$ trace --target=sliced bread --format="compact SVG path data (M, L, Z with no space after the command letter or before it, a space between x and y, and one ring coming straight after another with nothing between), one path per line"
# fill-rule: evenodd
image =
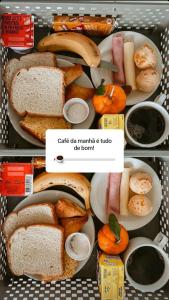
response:
M20 69L15 75L12 81L10 97L10 100L14 109L18 115L23 116L27 113L32 115L47 116L63 116L64 94L64 72L57 68L51 67L40 66L38 67L32 67L28 69Z
M26 226L36 224L41 224L39 223L46 224L57 224L57 217L56 217L54 205L50 203L43 203L39 204L33 204L26 207L25 207L17 212L11 212L7 217L3 225L3 232L7 240L9 238L14 231L18 228L22 226Z
M18 276L26 274L33 275L38 275L46 277L51 276L61 276L64 271L63 250L64 252L64 241L63 228L59 226L47 225L33 225L26 227L21 227L14 232L10 238L7 243L7 254L9 266L12 273Z
M86 210L81 207L77 204L69 200L64 198L64 199L62 198L57 201L55 205L56 211L56 213L59 218L63 218L78 217L80 216L81 217L86 215Z
M51 117L31 116L28 113L21 122L20 120L20 126L27 131L32 135L44 143L45 143L46 137L46 130L51 129L70 129L71 127L70 123L69 123L63 118Z
M9 93L12 81L12 80L16 72L17 73L20 69L25 68L29 68L33 66L47 66L56 67L56 55L52 53L48 52L42 53L40 53L36 52L38 53L33 53L25 55L24 55L19 59L14 58L14 59L9 60L9 61L6 65L4 77L6 88Z

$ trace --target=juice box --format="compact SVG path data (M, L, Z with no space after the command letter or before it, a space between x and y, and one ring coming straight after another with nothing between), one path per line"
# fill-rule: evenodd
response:
M124 131L124 114L104 114L100 119L98 124L100 129L123 129Z
M15 163L11 162L11 163L2 162L1 164L0 162L0 195L5 196L26 196L30 194L33 194L33 165L30 163Z
M119 256L113 256L105 254L100 252L98 256L98 280L99 290L101 295L101 299L104 300L123 300L124 298L124 266L122 261Z
M27 14L6 13L2 15L2 32L1 36L2 40L2 44L4 47L8 47L14 50L15 52L23 54L30 52L30 51L34 46L34 18L32 15L28 14Z

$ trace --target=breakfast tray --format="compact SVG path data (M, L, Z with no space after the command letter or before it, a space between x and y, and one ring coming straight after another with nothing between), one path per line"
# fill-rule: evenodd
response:
M168 74L169 70L169 5L167 0L165 1L136 1L112 1L81 1L60 1L56 2L48 1L36 2L8 1L10 2L2 1L0 5L0 12L3 13L7 12L20 13L30 13L34 16L35 24L35 47L38 40L49 33L53 14L57 14L61 15L66 14L71 15L75 14L77 15L106 16L108 17L115 16L118 23L118 28L114 31L129 30L133 30L144 34L148 37L152 39L161 51L164 66L164 70L161 84L158 90L149 100L154 100L159 93L165 93L167 98L164 104L165 108L169 111L169 104L167 104L169 100L169 78ZM30 155L39 154L45 155L45 149L39 149L26 141L17 134L8 119L7 100L7 96L3 81L3 77L0 84L0 130L1 134L0 139L0 148L2 154L6 150L10 151L11 155L24 155L23 149L27 150L29 155ZM143 149L139 150L128 145L124 153L130 156L166 156L169 149L169 140L166 140L163 144L158 147L151 150ZM1 48L0 57L2 68L1 76L7 61L13 57L18 57L18 55L11 50ZM96 128L98 122L95 121L92 127ZM96 42L101 42L99 38Z
M62 300L71 300L75 299L82 300L91 300L100 299L97 283L96 274L97 250L97 242L95 243L95 247L89 260L85 266L73 279L54 283L46 283L46 284L38 282L26 277L15 277L10 273L7 265L5 245L3 239L2 233L1 231L0 240L0 299L7 300L16 300L21 299L28 300L30 299L37 300L41 299L45 300L49 299ZM143 160L153 167L159 176L162 184L162 194L163 194L161 207L159 212L155 218L147 225L138 230L129 232L130 238L138 236L144 236L153 239L160 231L169 238L169 159L157 158L155 159L147 158ZM134 289L126 280L125 283L126 300L169 300L169 283L162 289L154 293L143 293ZM22 199L15 197L1 197L0 202L0 224L2 225L4 218ZM30 157L21 157L23 158L15 157L2 157L0 161L7 162L30 162L32 158ZM94 219L95 227L97 236L98 229L103 225L95 216ZM168 243L164 250L165 250L169 256L169 245ZM92 178L93 174L86 174L89 180Z
M118 31L125 30L133 30L144 34L153 40L159 48L161 52L164 66L164 71L160 87L157 92L151 98L152 101L160 93L165 93L167 98L164 104L169 113L169 5L168 0L164 1L92 1L87 0L79 1L43 1L39 2L31 1L8 1L0 1L0 13L12 12L15 13L30 13L34 15L36 32L35 41L47 35L50 29L53 14L57 14L103 16L115 16L118 23ZM27 300L31 299L36 300L42 299L69 300L75 299L82 300L91 300L100 299L96 277L97 243L96 243L92 254L88 262L85 266L73 279L59 282L46 284L38 282L26 277L16 277L12 276L8 269L4 241L1 231L0 240L0 299L7 300L15 300L20 299ZM169 139L157 148L149 150L132 148L130 145L125 151L125 156L136 157L143 159L153 167L156 171L160 178L163 189L163 195L162 204L159 213L150 223L139 230L134 231L130 233L130 237L141 236L145 236L153 239L160 231L169 238ZM45 149L39 149L22 139L15 131L10 123L8 116L7 103L7 96L3 80L3 71L8 60L13 57L19 57L13 51L5 49L0 45L0 57L2 69L0 73L0 161L23 162L30 162L33 156L45 156ZM154 293L143 293L134 289L126 280L125 283L126 300L169 300L169 283L162 289ZM0 223L2 227L5 216L15 207L18 202L22 200L14 197L0 197ZM94 218L96 233L102 225L95 216ZM169 244L165 249L169 256ZM91 180L92 174L85 175ZM92 126L96 128L96 121Z

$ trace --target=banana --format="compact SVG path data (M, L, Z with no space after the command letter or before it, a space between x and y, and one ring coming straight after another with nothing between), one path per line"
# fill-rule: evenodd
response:
M95 43L89 38L79 33L71 32L62 32L58 33L54 33L50 35L45 37L41 40L39 42L36 48L40 51L49 51L53 52L62 51L67 51L74 52L80 55L90 67L97 67L100 63L100 53L99 49Z
M87 210L90 209L90 183L87 179L87 178L80 174L76 173L51 173L43 172L35 178L33 186L33 189L34 193L45 190L46 189L53 186L58 186L58 185L62 186L66 186L72 189L77 193L83 198L85 202L85 206Z

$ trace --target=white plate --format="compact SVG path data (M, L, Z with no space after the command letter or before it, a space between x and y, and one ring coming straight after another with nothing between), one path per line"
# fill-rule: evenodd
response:
M162 190L161 186L160 181L156 173L149 165L142 161L134 158L125 158L125 167L132 167L131 175L136 172L141 171L147 172L152 178L153 182L153 186L151 191L147 195L152 201L153 205L153 209L151 213L144 217L140 217L129 214L129 216L117 216L119 222L128 230L135 230L145 225L151 221L155 216L160 208L162 196ZM104 223L108 223L108 217L106 213L105 207L106 203L106 190L108 175L107 173L95 173L92 179L91 186L91 196L90 200L91 202L91 206L95 214L100 221Z
M45 145L26 131L19 125L19 123L23 118L16 114L9 101L8 103L8 112L10 121L17 133L24 139L30 143L31 143L39 147L45 147ZM83 123L74 125L73 124L72 129L89 129L91 126L93 122L95 115L95 111L92 102L92 100L88 100L87 102L89 106L89 115L88 117ZM84 87L92 88L93 86L91 81L84 71L83 74L74 82ZM66 67L73 66L74 64L65 60L61 59L57 59L57 63L59 67Z
M75 197L68 193L62 191L50 190L46 190L48 191L44 191L34 194L33 194L27 197L17 205L13 211L16 211L21 209L31 204L48 202L54 203L58 200L62 198L66 198L78 204L79 206L84 207L84 205ZM82 232L87 234L89 238L91 245L91 254L93 249L95 240L95 229L92 217L90 216L86 224L82 227ZM90 256L87 259L80 262L79 263L75 273L79 272L84 266L87 262L89 260ZM34 276L27 275L27 276L36 280L38 280L38 277Z
M149 44L155 51L157 56L157 67L156 67L159 73L161 79L162 73L162 69L163 67L161 55L158 49L154 43L147 37L146 36L136 32L128 31L122 31L113 34L104 39L98 46L100 50L102 59L108 61L112 61L112 38L119 34L121 34L126 38L134 41L135 49L135 50L141 46L145 44ZM99 87L102 78L105 79L105 83L112 83L112 72L109 70L98 68L91 68L91 77L95 87ZM139 91L138 90L131 93L127 98L127 105L129 106L146 100L147 99L154 93L158 86L154 89L154 91L150 93L146 93Z

